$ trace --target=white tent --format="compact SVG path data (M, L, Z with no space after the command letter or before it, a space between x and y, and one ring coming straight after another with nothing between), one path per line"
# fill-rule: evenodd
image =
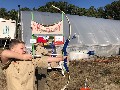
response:
M90 50L94 50L96 54L101 55L110 55L117 54L119 53L120 41L120 22L119 20L115 20L99 18L90 17L74 15L66 15L69 17L71 24L72 28L72 32L71 37L75 34L76 34L76 38L71 40L69 44L70 49L68 50L71 50L72 46L74 46L73 48L79 49L79 50L83 49ZM31 11L22 11L21 14L22 33L22 38L26 43L27 47L31 47L30 40L31 37L32 39L31 22L32 18ZM62 15L58 13L41 12L33 11L32 12L34 15L34 21L35 21L41 24L48 25L58 22L61 20L62 20ZM64 15L63 27L63 31L65 38L66 40L69 34L69 26L67 20Z

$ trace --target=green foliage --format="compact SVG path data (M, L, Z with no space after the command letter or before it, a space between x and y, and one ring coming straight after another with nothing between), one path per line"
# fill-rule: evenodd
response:
M88 16L92 17L96 17L97 15L97 11L94 6L91 6L87 11L85 15Z
M104 7L106 16L108 18L112 18L118 20L120 20L120 0L119 1L115 1L110 4L109 4Z
M19 9L22 11L30 11L32 10L26 7Z
M9 18L13 20L17 20L18 17L17 16L18 14L15 9L10 10L12 11L8 11Z
M4 8L0 8L0 18L4 18L2 17L7 18L9 16L6 9Z
M54 36L49 36L49 39L54 39Z
M94 17L101 18L111 19L120 20L120 0L116 1L114 1L110 4L105 5L107 6L96 8L93 6L92 6L88 9L78 7L72 4L68 4L68 2L64 2L62 1L56 2L54 1L46 3L46 5L44 6L40 6L37 8L33 7L33 9L32 10L35 11L47 12L56 13L60 13L60 11L52 7L52 5L56 6L66 13L67 14L75 15L84 16ZM0 18L10 19L17 20L18 18L18 11L14 9L13 9L9 11L8 11L4 8L0 8ZM26 7L22 8L19 10L26 11L31 11L31 10L30 8Z
M46 5L44 6L42 6L35 10L38 10L36 11L49 12L56 13L60 13L60 11L50 6L52 6L52 5L56 6L66 13L66 14L77 15L82 16L86 16L100 18L113 19L120 20L120 0L118 1L114 1L110 4L108 4L104 7L94 8L96 7L92 6L88 9L78 7L72 4L68 4L67 2L61 2L63 1L55 2L56 1L46 3Z

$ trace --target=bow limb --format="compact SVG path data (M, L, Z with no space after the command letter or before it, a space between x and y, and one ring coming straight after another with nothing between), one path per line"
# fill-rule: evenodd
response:
M69 43L69 39L67 39L63 47L63 55L66 56L67 56L67 51L68 50L66 50ZM67 72L69 72L69 69L67 65L67 60L68 62L67 57L64 59L64 67Z

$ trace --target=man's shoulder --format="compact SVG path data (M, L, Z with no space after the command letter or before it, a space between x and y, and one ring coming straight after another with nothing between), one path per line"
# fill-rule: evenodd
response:
M5 52L12 51L8 49L6 49L2 51L2 53Z
M0 55L1 62L3 60L7 60L9 58L6 58L6 56L9 52L10 53L12 52L9 50L3 50Z
M1 52L1 56L5 54L7 54L12 51L8 50L4 50Z

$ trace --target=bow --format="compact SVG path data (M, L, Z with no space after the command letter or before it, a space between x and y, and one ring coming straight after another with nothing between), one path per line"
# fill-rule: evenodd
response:
M64 69L65 69L68 75L67 77L68 79L67 84L60 90L66 90L64 89L68 86L70 79L69 69L67 65L67 57L64 59L64 61L63 66L64 64ZM67 39L64 44L62 51L63 55L66 56L67 56L67 51L68 50L66 50L69 43L70 39ZM63 71L62 74L64 73Z
M67 39L64 44L62 51L62 52L64 56L67 56L67 51L68 50L66 50L70 40L68 39ZM69 73L69 69L67 65L67 57L64 59L64 66L65 70Z

